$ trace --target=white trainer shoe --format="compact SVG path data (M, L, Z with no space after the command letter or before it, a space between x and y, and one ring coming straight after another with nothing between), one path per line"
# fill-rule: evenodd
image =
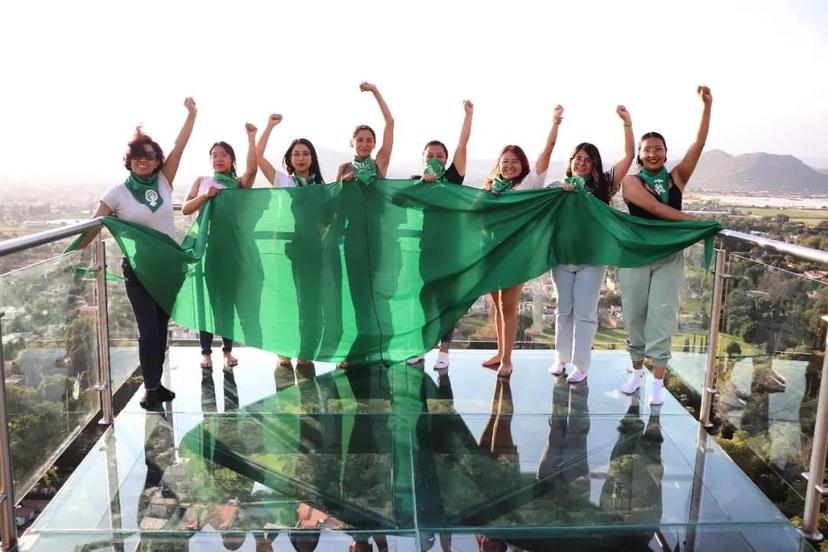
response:
M569 374L566 381L570 384L579 384L587 379L587 372L583 371L578 368L576 368L573 372Z
M636 392L639 388L641 384L643 375L642 374L642 369L633 370L633 373L629 380L620 386L620 392L630 395Z
M560 361L550 366L548 371L552 375L557 377L566 374L567 362L563 361Z

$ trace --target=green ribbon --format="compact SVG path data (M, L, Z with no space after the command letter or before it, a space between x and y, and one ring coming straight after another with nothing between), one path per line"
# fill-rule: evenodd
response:
M492 183L491 188L491 192L496 195L509 190L515 185L511 179L504 179L498 175Z
M647 170L642 168L638 175L657 196L660 202L666 204L668 203L669 195L669 180L670 176L665 166L662 166L661 170L657 173L654 174Z
M357 179L365 183L369 183L378 177L378 171L376 163L373 159L369 157L362 159L355 157L351 163L355 175Z
M149 179L143 179L130 172L124 184L135 199L135 200L149 208L152 212L156 212L164 202L159 192L158 181L158 173L154 173Z
M237 189L239 186L239 181L233 173L229 174L219 172L215 171L212 179L221 184L227 189Z
M444 175L446 171L446 167L444 162L438 159L431 159L426 162L426 165L423 172L423 176L433 176L435 181L440 180Z

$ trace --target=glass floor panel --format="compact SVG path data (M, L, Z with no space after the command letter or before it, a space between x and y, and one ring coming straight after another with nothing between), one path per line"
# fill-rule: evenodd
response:
M273 354L238 348L239 365L232 370L201 370L198 347L173 347L164 383L177 392L177 399L151 412L141 410L137 393L22 539L20 550L476 550L809 550L795 529L671 395L662 407L648 407L648 382L631 398L616 389L627 378L628 356L620 351L596 351L588 382L573 387L547 373L555 353L547 351L518 351L512 378L504 381L479 364L491 351L453 351L449 375L438 376L430 370L433 353L422 366L353 366L343 371L323 362L301 370L278 366Z

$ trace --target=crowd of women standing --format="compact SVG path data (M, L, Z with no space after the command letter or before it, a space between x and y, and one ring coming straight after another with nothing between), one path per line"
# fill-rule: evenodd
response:
M624 105L615 109L623 125L624 156L606 171L598 148L590 142L579 142L567 160L565 177L550 183L547 173L565 110L559 105L553 109L552 122L544 147L534 164L530 163L522 147L512 144L504 146L482 188L496 197L518 190L557 186L569 191L579 187L607 205L620 188L631 215L653 219L677 220L693 218L681 210L683 193L702 152L708 133L713 95L705 85L696 90L703 106L697 137L680 162L668 171L666 141L660 133L649 132L640 138L636 157L631 117ZM654 368L650 403L663 403L663 378L670 355L670 340L677 329L679 296L683 275L683 252L643 267L619 269L622 307L633 371L621 391L634 394L641 385L643 361L650 357ZM150 227L174 238L172 191L181 156L193 129L197 111L193 98L186 98L187 117L172 150L166 159L159 144L138 129L123 158L128 178L105 193L94 216L113 216ZM197 178L192 185L182 212L193 213L225 188L251 188L259 168L273 186L289 188L324 184L316 149L307 138L294 138L281 160L284 171L273 167L264 157L270 135L283 116L273 113L256 143L257 128L247 123L248 148L244 174L237 176L235 151L226 141L215 142L209 151L213 174ZM607 266L559 265L551 270L559 298L555 321L557 358L549 372L576 385L586 380L590 370L592 345L597 328L597 304ZM146 393L140 403L144 408L173 399L176 395L161 384L169 317L146 291L127 262L123 264L126 288L139 328L139 355ZM385 121L380 148L374 158L377 135L369 125L358 125L350 136L354 159L339 166L335 181L347 182L358 178L386 176L393 146L394 118L376 85L362 82L359 90L373 94ZM462 185L466 171L466 151L471 132L474 106L466 100L460 138L449 165L448 147L436 139L427 143L423 151L423 172L416 179ZM512 354L517 328L517 311L523 285L517 285L491 293L496 315L497 352L481 364L496 370L499 377L509 377L513 371ZM451 331L442 337L435 369L440 373L448 369ZM212 367L211 347L213 334L201 332L202 367ZM224 339L225 366L236 365L230 339ZM636 174L627 174L635 158L640 168ZM423 361L421 356L409 360L410 365ZM221 295L207 286L212 298ZM290 363L292 359L280 357L280 363ZM299 358L297 363L308 363L309 358Z

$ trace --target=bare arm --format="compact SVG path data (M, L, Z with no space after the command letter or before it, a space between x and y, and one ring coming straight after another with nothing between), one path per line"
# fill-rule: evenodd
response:
M207 198L202 199L198 197L198 190L203 179L199 176L193 183L189 192L185 199L185 201L182 206L182 215L188 215L199 209L206 199Z
M467 157L467 147L470 137L473 114L473 103L466 99L463 104L465 113L464 119L458 143L452 158L452 162L460 176L465 176Z
M648 192L639 178L635 176L628 176L623 179L622 191L623 189L623 197L626 202L631 203L645 210L651 214L661 219L670 220L690 220L694 218L690 215L660 202L649 192Z
M562 116L564 109L561 105L557 105L554 109L553 114L553 122L547 138L546 143L537 160L535 166L535 172L539 175L544 174L548 169L551 157L557 138L559 125L562 121Z
M162 168L162 173L171 186L176 175L184 149L188 142L192 132L197 111L193 98L189 97L185 99L184 104L188 111L187 117L176 139L174 147L166 159Z
M699 86L697 92L703 103L703 109L701 119L697 133L696 140L691 145L680 163L674 167L672 172L678 175L676 182L683 190L686 183L690 178L696 166L705 145L709 130L712 101L712 95L710 89L706 86Z
M100 228L99 228L86 232L78 244L76 249L81 249L87 247L94 239L100 231ZM94 219L107 216L113 216L114 214L113 210L107 205L101 201L96 211L92 217Z
M379 172L385 177L389 164L393 146L394 119L384 99L376 86L370 83L364 82L360 84L360 91L368 91L373 94L381 110L385 123L383 134L382 144L376 156L376 161Z
M267 124L259 138L256 148L256 152L258 165L266 178L272 185L276 185L276 171L270 162L266 159L264 155L269 139L271 133L274 127L282 121L282 114L270 114Z
M351 168L349 163L343 163L338 167L337 174L335 180L336 182L343 181L350 181L354 180L355 176Z
M624 144L624 157L615 164L613 171L613 181L611 184L611 196L615 193L621 185L622 180L626 175L630 168L635 157L635 149L634 136L632 126L631 117L624 105L618 105L616 111L623 122Z
M242 188L252 188L257 172L257 152L255 140L257 128L253 125L247 122L245 125L248 141L248 150L246 162L246 170L239 179L239 186Z

